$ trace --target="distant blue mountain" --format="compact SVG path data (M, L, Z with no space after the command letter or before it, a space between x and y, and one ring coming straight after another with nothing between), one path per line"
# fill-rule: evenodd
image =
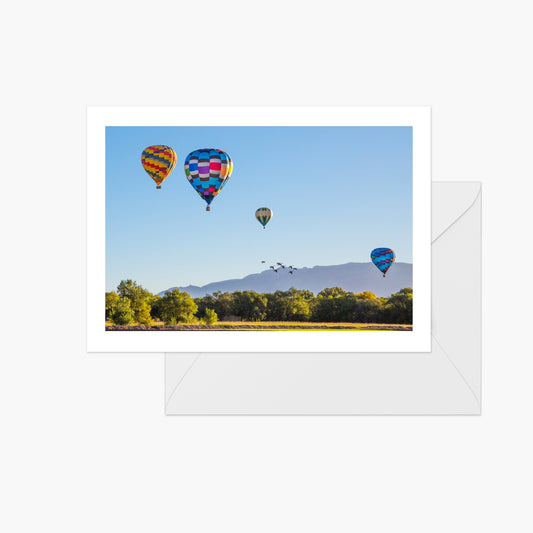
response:
M305 267L299 269L290 274L288 269L279 269L277 273L269 269L256 274L252 274L240 279L233 279L215 282L202 286L171 287L170 290L177 288L188 293L193 297L199 297L219 291L228 292L251 290L261 293L279 290L287 290L292 287L309 290L316 294L325 288L336 286L355 293L366 291L371 291L379 297L388 296L406 287L412 287L412 264L396 262L390 269L385 278L372 263L348 263L340 265ZM163 296L167 291L163 291L158 295Z

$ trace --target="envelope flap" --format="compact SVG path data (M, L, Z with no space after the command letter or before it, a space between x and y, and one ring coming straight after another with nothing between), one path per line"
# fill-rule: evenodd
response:
M450 187L450 182L432 182L432 241L436 240L466 212L470 209L479 196L481 189L481 182L461 182L453 183L453 187Z

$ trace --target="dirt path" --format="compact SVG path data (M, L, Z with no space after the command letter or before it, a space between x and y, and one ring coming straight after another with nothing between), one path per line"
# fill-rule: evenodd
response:
M233 331L237 330L244 331L281 331L285 330L316 331L337 331L341 330L350 331L372 331L379 330L408 331L412 331L412 325L386 324L358 324L344 323L340 324L332 323L319 323L295 322L297 323L261 322L256 323L250 322L232 322L228 323L219 323L212 325L180 324L175 326L155 325L150 326L138 325L123 326L109 325L105 326L107 331L226 331Z

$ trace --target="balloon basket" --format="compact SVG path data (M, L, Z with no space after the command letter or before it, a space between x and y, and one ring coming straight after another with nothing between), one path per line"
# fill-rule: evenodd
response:
M161 186L159 185L155 187L157 188L155 189L161 189Z
M206 209L206 211L211 211L211 210L210 206L207 206Z

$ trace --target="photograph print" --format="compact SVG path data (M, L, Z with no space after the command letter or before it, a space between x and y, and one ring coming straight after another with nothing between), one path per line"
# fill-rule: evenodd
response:
M142 335L176 337L170 344L179 346L183 340L201 350L207 335L253 338L259 344L275 335L291 332L290 344L313 342L313 335L331 334L331 342L345 334L344 343L364 334L366 345L375 334L411 334L418 327L412 313L418 296L413 279L414 134L412 125L164 125L105 125L105 286L102 291L101 326L108 335Z

